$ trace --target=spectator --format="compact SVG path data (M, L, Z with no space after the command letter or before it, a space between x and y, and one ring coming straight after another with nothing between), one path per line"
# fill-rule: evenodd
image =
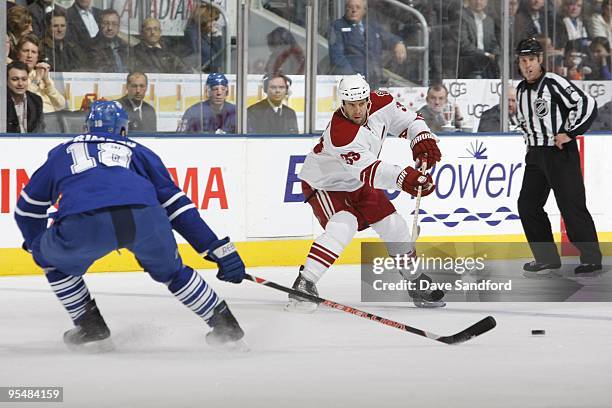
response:
M612 3L608 0L603 0L602 6L601 13L594 13L591 18L591 23L590 30L592 37L603 37L607 38L609 44L612 44Z
M156 117L156 113L153 106L144 101L147 92L148 80L147 76L142 72L134 71L127 75L127 95L118 100L127 112L129 121L128 126L128 131L157 132Z
M40 96L43 101L43 111L46 113L64 109L66 101L63 95L56 89L54 84L49 75L50 65L45 62L39 62L40 52L40 46L38 38L33 34L27 34L21 38L18 44L18 60L26 64L29 72L29 79L28 90Z
M11 42L11 51L10 56L14 61L17 57L17 45L21 37L32 32L32 18L27 9L22 6L13 6L7 13L7 32Z
M84 48L89 50L93 44L94 40L98 33L100 28L102 11L92 5L92 0L75 0L73 5L67 11L68 26L69 30L68 34L68 38L76 43L80 44Z
M428 88L426 99L427 104L421 107L417 112L422 116L426 123L432 131L437 132L445 130L447 126L451 126L457 129L461 129L463 119L458 105L453 106L448 101L448 89L442 84L435 84Z
M120 26L120 17L117 11L113 9L104 9L101 14L101 19L100 30L94 40L94 42L90 49L90 70L94 72L106 72L110 73L123 72L127 72L129 64L128 57L128 43L118 37Z
M501 117L501 106L498 104L483 112L478 127L478 132L501 132L501 127L500 119ZM508 126L510 131L517 130L519 125L516 115L517 110L516 91L515 87L509 86L508 89L508 111L509 119Z
M545 22L546 18L545 11L545 0L524 0L519 6L515 19L515 33L521 33L515 37L515 46L523 38L538 37L538 34L549 36L549 32L552 32L550 24L554 19L549 17L549 27L546 26Z
M467 0L468 7L464 10L460 36L460 65L459 78L499 78L499 68L496 56L500 55L500 46L496 37L494 20L484 12L487 6L488 0Z
M594 37L589 47L592 58L591 67L592 72L586 76L586 79L591 80L612 80L612 63L610 45L608 41L605 37Z
M365 75L369 82L375 86L379 85L383 80L383 48L391 50L397 63L401 64L406 60L407 54L405 45L400 38L384 30L371 18L364 19L366 12L365 0L347 0L344 17L337 20L332 24L329 35L329 54L332 73L341 75L360 73Z
M7 67L7 133L40 133L44 132L44 126L42 106L43 106L42 99L37 95L27 90L28 86L28 68L22 61L13 61Z
M223 36L220 33L216 24L220 16L220 12L218 8L209 4L202 4L195 7L185 29L185 37L189 50L189 54L192 66L197 67L198 72L219 72L224 71L225 44Z
M597 117L594 121L590 129L592 131L612 131L612 101L610 101L598 108L598 113Z
M298 133L298 128L297 119L295 111L283 103L289 92L291 84L291 79L281 73L266 74L263 78L263 90L267 94L267 98L262 100L251 106L247 110L247 125L249 133L281 134Z
M54 14L59 11L66 12L65 8L59 5L55 4L55 0L36 0L27 7L32 19L32 25L33 31L39 38L43 38L46 32L47 32L48 24L52 20L45 18L49 14Z
M581 39L571 40L566 43L564 54L564 68L560 75L566 77L566 79L575 80L581 80L585 79L585 76L592 73L592 69L590 65L590 61L588 59L588 47L585 47Z
M236 109L234 105L225 101L228 95L228 81L224 74L220 73L212 73L208 75L206 83L208 98L207 100L196 104L187 109L182 118L178 131L189 132L216 133L236 133Z
M8 33L4 35L6 39L5 42L5 53L6 63L7 65L11 63L12 62L12 58L10 57L11 51L11 38L10 38Z
M49 63L51 67L51 71L62 72L69 72L82 70L85 64L83 59L85 54L84 50L78 45L72 41L67 39L67 19L66 12L57 8L55 12L46 14L45 18L47 21L45 25L47 30L43 39L45 62Z
M186 73L189 71L186 65L175 55L164 46L161 41L161 25L158 19L152 18L146 18L143 22L141 29L141 42L133 48L132 61L133 69L151 73Z
M557 19L555 43L556 48L564 48L568 41L582 40L582 45L586 47L588 44L588 36L586 27L581 17L583 0L563 0L562 7L561 16Z
M305 71L305 56L303 50L297 43L292 33L284 27L278 27L267 35L267 44L271 54L266 64L265 72L282 72L288 75L303 75Z

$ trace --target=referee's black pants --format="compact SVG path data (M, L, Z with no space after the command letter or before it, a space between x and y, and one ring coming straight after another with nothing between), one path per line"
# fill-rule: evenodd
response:
M550 221L544 207L552 188L558 206L565 223L569 239L580 251L580 263L602 264L602 257L594 223L586 205L585 189L580 167L580 160L576 140L563 144L563 151L554 146L529 147L525 158L526 164L522 186L518 202L518 211L525 234L537 262L546 263L562 263L555 245Z

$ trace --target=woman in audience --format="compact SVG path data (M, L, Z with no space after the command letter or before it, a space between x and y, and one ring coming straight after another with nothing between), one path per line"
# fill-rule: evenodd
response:
M603 37L607 38L609 44L612 44L612 2L609 0L603 0L602 5L601 13L594 13L591 18L591 23L590 32L592 37Z
M612 80L612 63L610 49L610 45L608 41L605 37L594 37L590 45L590 51L592 59L591 67L592 71L589 75L585 76L587 80Z
M13 6L7 13L7 33L11 42L11 51L10 55L13 60L16 59L17 45L21 37L26 34L33 32L32 23L32 18L27 8L20 6Z
M11 50L11 37L10 39L8 32L5 36L6 40L5 42L6 62L7 65L11 63L13 61L11 57L10 58Z
M305 71L305 56L303 50L297 43L292 33L284 27L278 27L267 35L267 44L271 54L266 64L266 68L265 72L282 72L287 75L303 75Z
M54 13L48 13L45 18L47 28L43 39L45 60L51 67L51 71L62 72L80 71L83 66L82 56L86 54L79 46L66 38L67 28L67 20L66 13L62 10L57 9Z
M197 71L206 72L224 72L225 42L216 24L220 17L220 13L219 9L208 4L202 4L195 7L185 29L185 41L189 51L188 53L191 66L195 67Z
M40 96L43 101L43 112L46 113L64 109L66 102L64 96L58 91L49 75L50 65L45 62L40 62L40 44L38 38L33 34L27 34L22 37L17 46L17 59L25 63L29 70L29 81L28 90Z

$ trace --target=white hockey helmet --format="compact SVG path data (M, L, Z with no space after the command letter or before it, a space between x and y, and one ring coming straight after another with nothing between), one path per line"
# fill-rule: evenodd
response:
M357 74L353 75L349 75L345 76L340 80L338 88L338 93L340 101L357 101L369 98L370 92L370 86L361 74Z

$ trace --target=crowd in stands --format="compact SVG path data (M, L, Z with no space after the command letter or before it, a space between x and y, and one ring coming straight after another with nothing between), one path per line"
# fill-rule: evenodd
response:
M7 2L6 63L21 62L17 67L26 67L28 75L26 99L31 107L40 105L44 114L61 111L67 108L65 97L57 89L48 72L81 72L126 73L126 93L122 101L130 113L130 130L156 131L155 112L144 100L147 89L147 73L227 73L226 31L220 9L206 2L194 5L182 35L165 36L159 19L150 17L143 19L138 36L122 32L122 16L114 9L95 8L93 0L75 0L66 9L52 0L19 0ZM388 75L396 74L419 85L431 85L427 94L427 103L420 110L435 131L447 126L461 128L462 115L457 106L448 107L448 92L440 83L443 78L499 78L501 47L501 0L400 0L423 14L427 22L430 38L429 50L430 82L423 84L416 69L423 57L409 47L417 44L419 23L413 15L389 6L384 0L345 0L344 16L337 19L323 18L334 14L322 12L320 32L328 41L328 53L319 69L318 74L345 74L362 73L374 87L389 86ZM573 80L612 80L612 65L610 47L612 40L612 5L609 0L510 0L510 42L512 47L525 36L537 37L546 51L547 69ZM254 71L262 74L262 85L266 97L249 108L248 130L255 133L298 132L295 112L287 105L291 84L290 75L304 75L306 62L304 51L290 30L283 27L273 27L266 37L270 57ZM227 106L228 86L226 79L205 87L205 100L186 112L178 128L184 131L206 131L235 132L235 111ZM263 1L264 8L277 13L293 24L305 25L302 2L294 1L291 8L280 7L278 2ZM203 119L203 111L217 115L212 119ZM32 116L38 109L28 109L26 113ZM335 1L321 7L336 7ZM12 96L16 92L6 80ZM19 111L12 117L19 119Z

